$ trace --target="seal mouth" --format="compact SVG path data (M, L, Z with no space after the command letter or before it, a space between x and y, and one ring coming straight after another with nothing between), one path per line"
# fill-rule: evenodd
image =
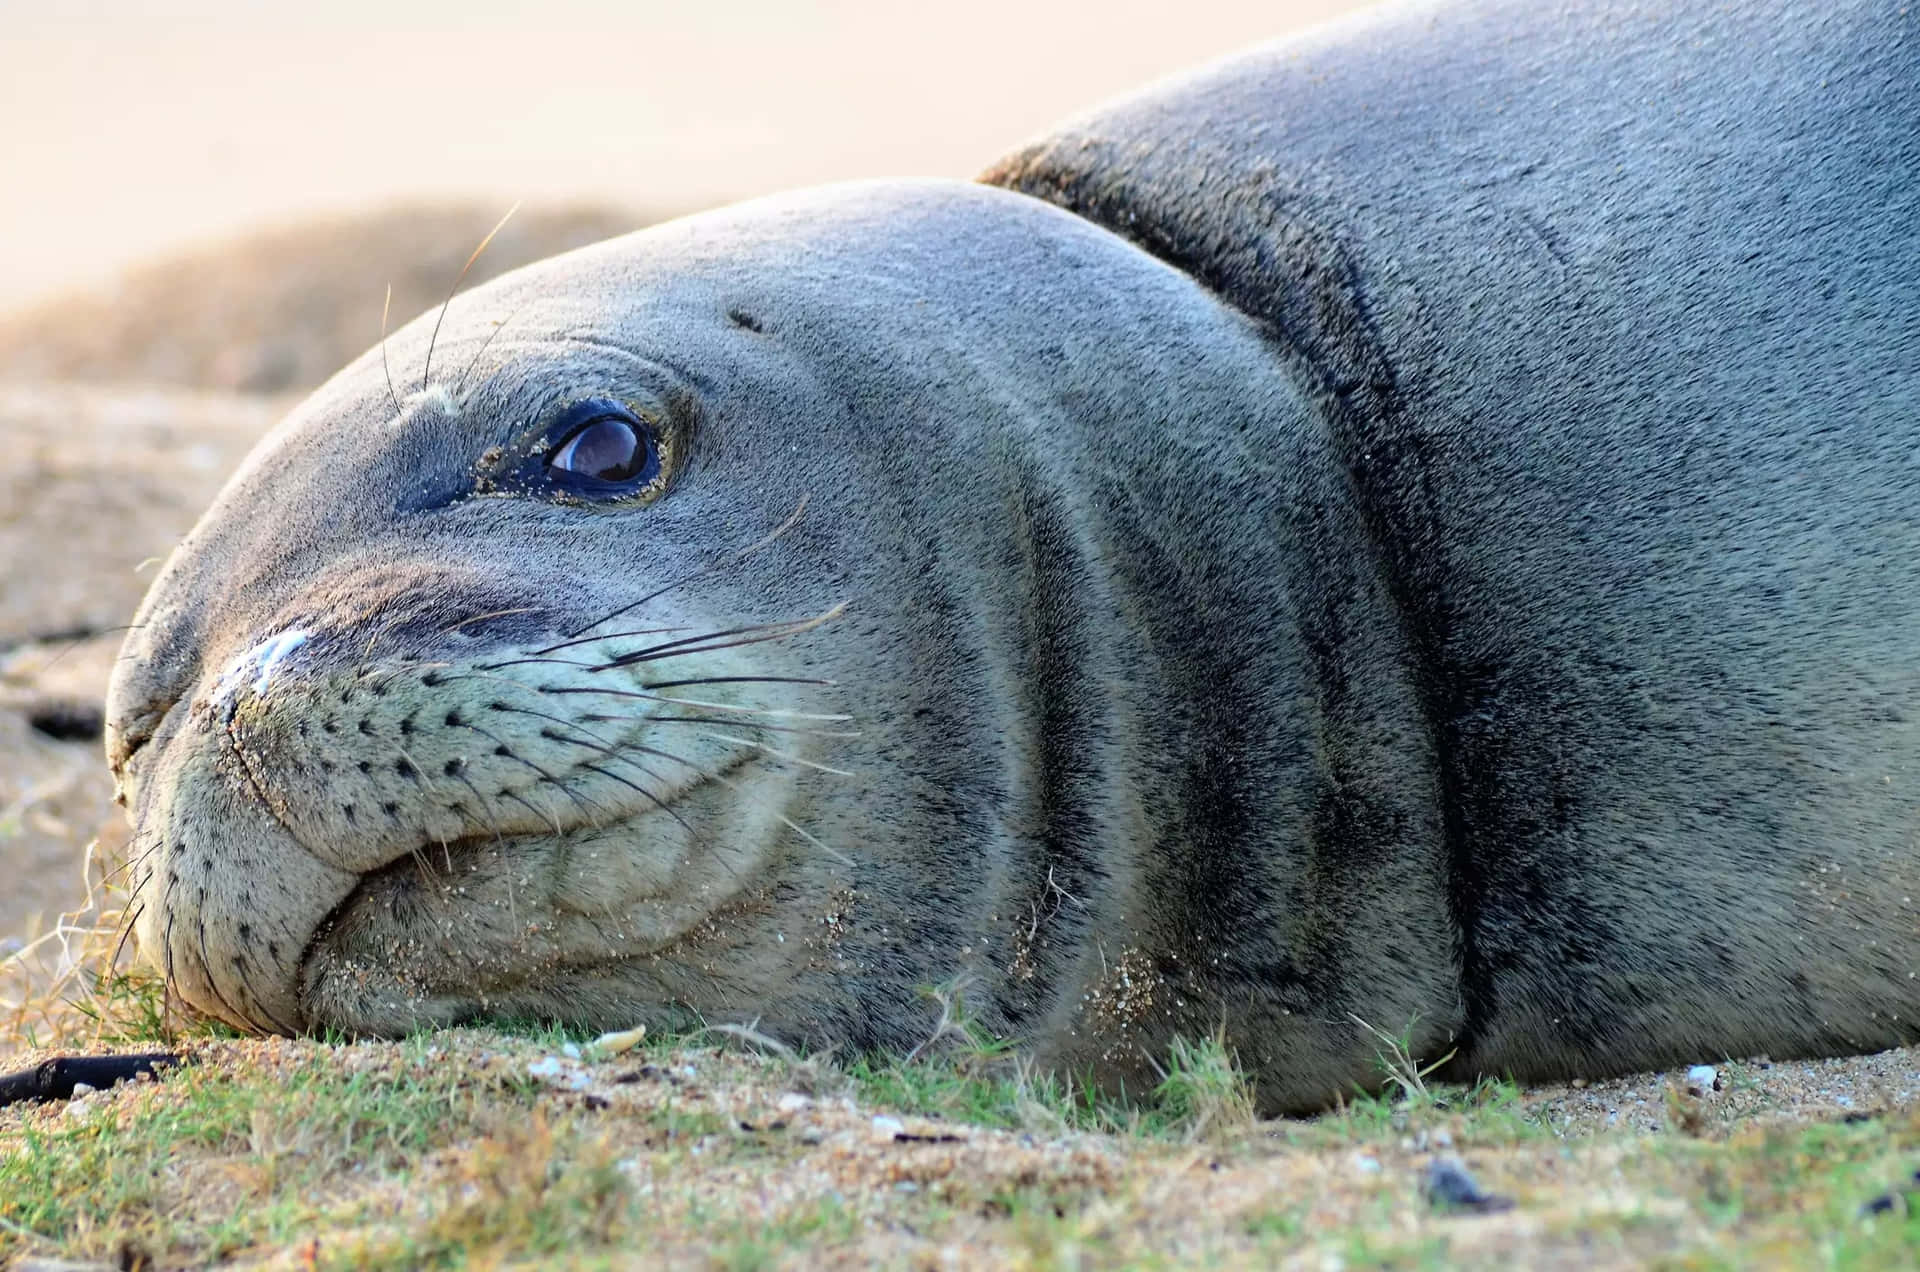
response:
M744 754L658 801L609 822L565 824L543 833L475 834L418 846L362 874L316 923L295 968L302 1027L384 1035L485 1016L502 1002L526 997L529 986L561 987L569 976L663 953L747 885L754 872L742 866L765 842L741 824L730 805L755 801L762 777L776 778L775 767ZM564 1005L540 1014L566 1015Z
M697 841L700 832L682 818L677 808L714 784L729 785L732 775L754 763L752 755L742 755L705 773L667 797L649 796L650 802L608 824L593 825L584 821L568 824L556 823L550 830L510 834L472 833L441 841L419 842L379 866L361 872L357 883L319 919L300 960L304 966L337 928L342 917L368 901L375 894L395 888L442 888L464 868L470 871L481 855L489 851L509 851L517 847L563 845L583 830L604 835L634 830L658 818L674 820L686 835Z
M495 987L587 963L614 964L661 949L734 895L791 830L812 838L785 815L797 768L827 768L807 757L822 738L855 736L818 725L845 718L803 711L792 687L826 683L737 651L809 630L839 610L809 619L731 627L661 616L643 628L541 643L473 629L386 632L395 650L378 661L320 619L305 618L268 632L203 680L172 739L148 761L135 829L158 847L140 875L142 951L188 1004L247 1029L391 1034L454 1017L482 1015ZM124 759L156 745L138 738Z

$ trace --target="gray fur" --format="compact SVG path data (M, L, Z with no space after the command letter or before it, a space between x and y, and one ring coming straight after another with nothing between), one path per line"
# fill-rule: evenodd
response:
M1709 1055L1866 1050L1916 1038L1920 521L1906 510L1920 430L1920 64L1913 18L1884 6L1753 4L1536 13L1534 5L1391 11L1241 59L1092 116L994 168L991 188L934 182L835 187L688 219L521 270L454 302L419 390L432 314L390 341L398 404L374 351L336 377L262 445L155 582L111 693L109 750L137 825L142 946L192 1004L255 1028L377 1031L505 1013L616 1027L644 1019L750 1020L794 1042L906 1048L928 1027L916 988L968 978L979 1015L1054 1063L1139 1089L1171 1037L1224 1027L1271 1109L1312 1108L1373 1074L1367 1019L1467 1073L1597 1074ZM495 479L559 402L591 392L648 403L684 448L670 489L644 508L551 502ZM633 691L659 672L829 679L832 685L707 684L700 700L755 723L739 729L606 719L596 685ZM592 671L663 637L824 614L831 620L761 644ZM535 656L619 607L697 574L593 635L576 666ZM776 731L758 710L852 716L853 739Z

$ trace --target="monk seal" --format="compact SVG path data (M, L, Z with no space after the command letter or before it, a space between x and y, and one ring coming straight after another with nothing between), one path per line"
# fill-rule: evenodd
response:
M982 184L892 181L801 192L674 222L508 274L409 326L332 379L264 440L164 568L137 619L110 695L109 757L134 821L139 944L187 1003L250 1029L383 1033L495 1015L596 1024L737 1019L799 1044L900 1049L925 1036L924 986L966 982L978 1020L1059 1067L1139 1090L1174 1037L1223 1029L1269 1110L1311 1109L1375 1075L1373 1024L1455 1075L1599 1075L1705 1056L1875 1050L1920 1036L1920 189L1920 17L1878 3L1494 4L1388 10L1229 62L1096 113L1000 162Z

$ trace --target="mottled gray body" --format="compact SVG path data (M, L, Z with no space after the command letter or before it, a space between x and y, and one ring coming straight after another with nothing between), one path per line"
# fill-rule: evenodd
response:
M1171 1036L1224 1026L1271 1108L1309 1108L1373 1073L1362 1017L1464 1073L1589 1074L1727 1054L1859 1051L1914 1040L1920 1005L1920 520L1909 507L1920 464L1920 19L1881 4L1535 8L1516 4L1392 11L1247 57L1096 114L1001 164L982 186L905 182L829 189L684 220L515 273L454 303L421 391L431 316L390 342L397 405L374 352L334 379L263 445L156 582L113 691L110 746L138 827L142 944L191 1003L258 1028L391 1030L494 1013L611 1025L699 1013L817 1044L911 1046L928 1024L914 987L972 978L971 1006L1053 1062L1140 1084ZM672 479L656 501L579 502L519 476L557 409L588 394L629 400L673 443ZM697 637L844 605L828 623L748 647Z

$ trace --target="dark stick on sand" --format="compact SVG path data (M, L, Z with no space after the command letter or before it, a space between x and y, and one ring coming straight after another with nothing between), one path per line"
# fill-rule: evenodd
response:
M158 1077L158 1071L180 1065L182 1058L170 1052L128 1055L57 1057L31 1068L0 1077L0 1108L22 1101L40 1102L69 1099L79 1084L102 1090L111 1088L116 1082L133 1080L141 1073Z

